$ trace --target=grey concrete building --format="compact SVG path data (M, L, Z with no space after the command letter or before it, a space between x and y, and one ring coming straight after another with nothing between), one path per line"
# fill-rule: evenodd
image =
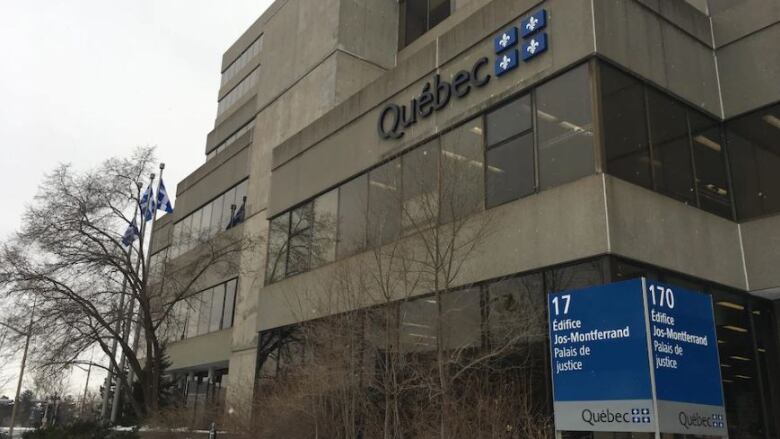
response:
M224 54L217 117L205 145L204 164L178 184L175 212L156 221L153 239L154 260L186 265L205 244L183 238L189 234L261 237L262 248L244 252L233 272L214 270L203 284L205 301L181 310L186 322L171 344L172 372L186 380L192 405L219 404L229 413L245 411L269 367L284 368L282 354L262 352L261 344L280 329L369 307L411 306L432 293L426 286L381 301L367 296L333 305L331 286L342 270L368 263L379 249L412 238L423 197L439 201L435 222L444 227L454 218L489 219L491 232L480 237L479 247L447 285L448 291L468 291L476 298L477 320L489 318L477 309L519 279L539 279L527 293L543 298L545 291L595 285L642 275L710 293L714 299L730 437L778 438L780 411L780 358L777 314L780 310L780 9L778 0L277 0ZM226 227L243 203L240 225ZM460 201L448 211L444 207L455 195ZM529 17L544 18L528 28Z

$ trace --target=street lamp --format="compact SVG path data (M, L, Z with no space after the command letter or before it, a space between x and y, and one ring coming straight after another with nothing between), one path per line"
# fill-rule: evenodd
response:
M26 337L22 360L20 370L16 392L10 421L9 432L9 439L13 439L13 433L15 420L18 406L20 402L20 395L23 377L32 331L33 318L37 299L34 300L29 323L27 331L20 330L6 323L0 322L0 325L12 330L17 333Z

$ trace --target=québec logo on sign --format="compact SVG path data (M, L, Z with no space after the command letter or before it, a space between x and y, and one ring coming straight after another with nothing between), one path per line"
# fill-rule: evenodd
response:
M520 23L519 34L523 40L518 51L517 47L518 41L518 27L512 26L506 29L494 38L494 47L496 55L494 66L495 75L500 76L518 67L520 57L525 63L548 49L548 39L546 33L538 33L547 26L547 14L544 8L531 15Z

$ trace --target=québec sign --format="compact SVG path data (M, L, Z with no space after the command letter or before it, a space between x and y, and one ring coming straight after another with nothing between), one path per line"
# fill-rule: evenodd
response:
M445 80L437 73L424 85L421 93L407 104L401 105L390 103L384 106L379 115L377 126L378 136L383 139L399 139L404 136L406 129L417 123L418 119L425 119L435 112L445 108L452 98L463 98L469 94L471 90L481 88L487 85L493 76L484 69L490 62L488 57L480 57L469 70L463 70L456 72L450 81ZM527 62L548 49L547 33L537 33L547 25L547 11L543 9L532 14L520 23L520 34L524 40L521 45L522 55L515 47L518 43L518 28L514 26L505 29L494 38L494 51L496 55L494 62L494 74L498 77L517 67L520 58Z
M556 431L653 432L728 437L712 302L709 295L642 279L628 281L548 295L551 368Z

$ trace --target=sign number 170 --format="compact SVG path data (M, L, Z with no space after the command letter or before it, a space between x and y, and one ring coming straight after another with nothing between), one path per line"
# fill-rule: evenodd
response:
M556 316L560 315L560 302L563 302L563 315L568 314L571 299L571 295L565 294L566 295L557 296L552 299L552 303L554 308L554 312ZM559 296L561 300L559 300Z

